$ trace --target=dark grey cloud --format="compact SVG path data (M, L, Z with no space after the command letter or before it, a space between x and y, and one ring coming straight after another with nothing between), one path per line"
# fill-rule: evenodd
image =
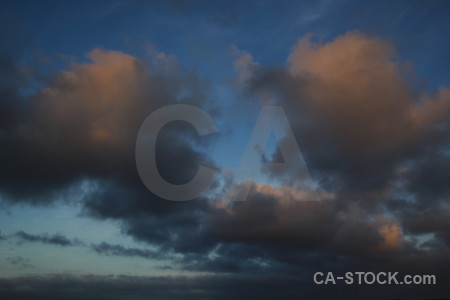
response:
M409 178L408 185L408 190L415 194L418 198L422 199L425 206L431 202L435 202L448 203L450 194L449 195L450 189L450 158L448 155L438 151L430 151L415 161L413 168L407 170L405 176Z
M29 38L22 31L20 21L13 15L11 11L6 8L2 7L2 11L0 14L0 42L2 45L0 49L0 136L3 137L6 133L17 120L20 107L19 102L21 99L20 92L20 88L27 84L29 79L30 66L18 63L17 60L29 44Z
M28 233L23 231L19 231L14 234L15 237L20 239L21 241L30 242L40 242L40 243L53 245L65 247L72 246L83 245L83 242L77 239L75 239L71 240L64 236L60 234L48 235L47 234L41 235L37 235Z
M112 244L104 241L99 243L93 243L89 244L77 238L70 239L63 235L59 234L55 234L51 235L47 234L31 234L24 231L19 231L12 235L6 236L1 236L1 240L14 239L18 239L22 242L37 243L42 243L48 245L67 247L84 247L92 250L96 253L101 255L112 256L138 257L146 259L160 259L164 258L173 259L173 256L169 253L161 250L156 247L153 249L147 249L128 247L118 244ZM27 262L27 259L20 257L6 258L12 264L23 262L23 263Z
M10 264L18 268L25 269L32 269L36 267L31 263L31 262L29 258L27 258L19 256L14 256L16 257L8 257L4 259Z
M450 244L450 222L448 216L450 208L448 205L443 205L439 206L432 206L418 210L414 210L404 213L402 220L403 220L403 226L406 231L417 234L433 234L435 240L442 240L446 242L448 247Z
M424 286L412 286L406 290L403 286L350 286L337 285L333 286L312 286L307 278L291 278L280 275L267 277L253 276L235 276L155 277L143 277L119 275L102 276L90 275L79 276L65 275L53 275L49 276L23 277L4 279L0 279L0 295L9 299L80 299L146 299L150 298L159 299L228 299L232 298L261 299L272 299L279 296L285 299L298 299L306 296L310 299L321 299L328 298L331 293L334 299L363 298L370 299L392 299L392 294L401 299L407 297L417 299L427 299L434 298L441 299L446 296L446 290L443 285L430 287Z
M98 244L92 244L91 249L100 254L105 255L119 256L134 257L139 257L149 259L158 259L164 257L163 253L159 251L144 249L124 247L124 246L116 244L111 244L104 242Z
M13 116L13 120L7 124L7 128L0 137L4 146L1 150L1 190L6 200L14 201L43 202L52 201L77 182L84 179L97 179L115 182L120 180L125 188L139 188L134 156L134 148L137 132L144 119L154 110L168 104L185 103L212 108L208 86L196 75L182 69L173 57L162 53L152 52L151 56L155 58L151 72L149 65L144 61L121 52L96 49L89 53L91 63L73 64L69 71L57 74L49 79L45 84L47 88L40 89L22 101L10 100L7 96L0 102L6 105L5 113ZM157 145L158 165L164 177L173 182L187 182L196 171L199 163L208 159L200 150L208 138L199 139L190 124L172 125L160 137ZM14 109L8 109L10 102L19 105L17 116L13 115ZM126 185L132 181L132 187Z

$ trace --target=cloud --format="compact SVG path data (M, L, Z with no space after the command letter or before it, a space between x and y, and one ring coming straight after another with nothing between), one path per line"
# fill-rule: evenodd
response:
M50 235L36 235L27 233L23 231L18 231L20 232L16 232L14 236L25 242L37 242L65 247L72 246L80 245L84 244L79 240L75 239L74 240L70 240L64 236L60 234Z
M350 32L327 44L313 44L308 37L300 40L288 58L288 66L290 73L304 80L301 89L307 103L323 120L328 131L332 129L340 146L353 155L356 152L366 155L372 152L380 155L394 151L405 146L412 146L415 142L423 140L424 131L432 125L446 123L450 105L450 90L445 88L438 90L435 95L418 95L407 79L408 70L405 64L394 61L395 49L392 44L375 37L369 37L357 32Z
M288 299L297 299L305 295L310 299L324 299L332 293L335 299L343 299L365 297L369 299L389 298L392 294L423 299L445 297L446 290L443 285L423 286L412 286L406 289L402 286L366 286L356 285L351 289L347 287L338 285L329 285L325 290L323 286L311 286L307 278L292 278L281 276L262 277L258 276L241 276L237 277L225 276L203 276L187 277L183 276L165 277L144 277L121 275L108 275L104 276L88 275L68 275L56 274L48 276L32 276L0 279L0 295L9 299L70 299L122 299L126 298L139 299L147 298L180 299L228 299L243 296L250 299L272 299L278 296Z
M448 183L450 180L450 157L446 154L429 152L416 160L413 168L405 168L403 171L405 177L409 178L407 189L409 190L420 199L423 199L424 204L431 202L446 202L449 198L449 191L450 191Z
M131 184L133 189L139 188L140 182L136 171L134 157L134 148L137 132L144 119L156 109L168 104L183 103L195 105L209 109L213 107L208 98L209 92L207 86L195 74L187 72L178 66L175 59L163 53L152 51L149 55L154 59L151 63L121 52L95 49L88 54L89 63L72 63L69 70L58 73L47 82L45 87L38 89L34 94L19 102L18 114L6 125L6 129L0 137L6 146L0 150L3 158L1 164L1 189L5 199L12 201L45 202L52 201L69 188L86 179L101 182L115 181L120 177L125 190ZM158 165L164 178L172 182L187 182L195 172L200 160L207 161L206 156L200 152L201 145L207 138L200 142L192 128L187 124L175 122L162 131L157 147ZM178 143L171 143L176 136Z
M163 253L159 252L160 251L155 251L144 249L132 248L128 248L121 245L114 245L104 242L98 244L92 244L91 247L94 251L100 254L107 255L119 256L134 257L139 257L149 259L157 259L163 257Z
M36 267L32 265L30 261L30 259L19 256L15 256L17 257L8 257L4 259L8 262L8 263L21 269L31 269Z
M450 244L450 234L449 236L450 224L449 220L450 212L450 207L446 204L436 206L432 206L421 209L417 209L404 212L403 219L403 226L406 231L415 234L433 234L433 237L430 242L434 241L436 242L443 241L447 248ZM435 246L440 247L439 242ZM430 246L435 244L430 243Z
M216 209L210 217L212 232L222 240L230 242L251 243L263 245L291 246L303 249L318 249L351 253L369 254L375 251L381 251L400 248L403 241L403 236L395 220L385 218L381 215L372 215L370 220L366 220L367 214L362 210L341 208L331 201L327 203L314 203L302 201L305 196L303 192L299 191L294 192L290 187L274 187L269 185L253 184L248 200L231 206L216 205Z
M429 233L436 235L435 241L444 241L429 244L435 256L444 258L449 248L442 248L448 236L444 234L447 223L443 221L448 214L444 204L447 199L447 180L446 163L448 159L450 90L445 87L432 91L421 91L415 84L411 63L398 61L393 43L354 30L327 42L314 43L310 35L300 39L292 51L284 67L267 67L254 62L249 53L236 60L240 89L244 96L263 104L283 105L312 176L323 194L330 196L324 208L302 207L301 202L288 201L300 195L301 191L293 193L281 185L263 187L256 183L248 201L235 206L224 206L217 210L211 222L221 240L244 245L260 245L274 261L282 262L287 255L289 247L344 254L352 260L363 256L365 266L371 268L378 264L388 268L395 265L400 269L431 270L440 264L430 258L430 253L420 249L420 234ZM281 175L268 168L262 168L273 179ZM285 245L280 255L270 249L276 245ZM277 151L273 158L277 158L281 155ZM430 216L435 222L427 222ZM418 217L428 211L427 216ZM295 265L303 265L298 260Z
M230 46L230 53L235 57L233 63L234 67L238 74L238 77L235 82L239 85L242 85L248 80L254 76L254 72L260 67L254 60L250 53L239 49L234 45Z
M89 245L78 238L70 239L60 234L55 234L51 235L47 234L31 234L24 231L19 231L7 237L2 237L2 240L6 240L10 238L15 238L21 241L31 243L35 242L50 245L65 247L83 247L88 248L101 255L114 256L137 257L148 259L174 258L172 254L162 251L158 248L152 249L145 249L128 247L118 244L111 244L107 242L95 243ZM12 264L25 264L28 260L21 257L6 258Z
M414 77L408 63L400 63L395 56L395 49L392 44L384 40L355 31L337 37L328 43L313 43L310 36L301 38L290 54L285 68L261 68L248 79L243 91L253 98L269 98L285 108L303 153L310 169L321 180L329 182L327 188L362 190L380 189L388 183L398 165L408 160L415 159L431 148L442 149L447 140L450 99L449 89L443 88L431 93L417 90L409 78Z

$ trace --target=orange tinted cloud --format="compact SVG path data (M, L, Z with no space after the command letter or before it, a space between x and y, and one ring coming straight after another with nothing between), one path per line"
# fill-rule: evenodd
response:
M389 42L357 32L350 32L328 43L312 43L309 36L300 40L288 58L288 66L290 73L304 80L299 87L309 106L322 122L323 127L331 133L345 150L362 152L373 151L378 153L393 150L412 143L423 135L428 126L444 121L449 112L450 104L450 89L443 88L434 95L419 95L407 80L405 65L395 61L395 48Z
M85 145L109 142L123 142L128 135L127 130L138 112L138 108L142 105L139 93L143 91L143 80L146 70L142 63L137 59L121 52L96 49L87 54L92 62L83 64L72 64L71 69L60 74L49 88L44 89L37 95L38 99L35 106L33 120L38 122L26 128L28 134L44 135L63 130L74 130Z
M380 247L380 250L401 250L402 248L402 233L400 227L396 224L387 224L380 227L379 230L380 235L382 236L384 241Z

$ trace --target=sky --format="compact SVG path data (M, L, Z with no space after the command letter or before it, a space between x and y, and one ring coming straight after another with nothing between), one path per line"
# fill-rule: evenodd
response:
M181 1L111 1L1 1L0 15L0 296L12 299L263 299L278 297L289 299L444 299L450 297L450 133L450 3L446 1ZM437 285L316 285L312 279L316 272L333 272L336 276L357 271L436 275ZM182 104L202 111L198 116L184 110L157 131L143 130L145 122L162 118L162 109ZM144 145L144 157L154 157L158 177L145 177L150 167L138 159L139 145ZM199 182L209 184L199 192L190 184L204 167L212 171ZM186 201L173 201L163 194L181 188ZM208 118L214 124L205 135L199 134ZM154 138L153 154L146 156L150 136Z

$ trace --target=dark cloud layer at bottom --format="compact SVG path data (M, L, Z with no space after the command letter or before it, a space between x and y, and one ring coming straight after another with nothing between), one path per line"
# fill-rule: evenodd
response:
M229 276L163 277L106 276L86 275L82 276L62 275L50 275L52 276L23 277L0 279L0 296L4 299L28 299L32 300L81 299L92 300L107 299L111 300L120 299L156 299L160 300L197 299L337 299L445 299L446 289L445 283L429 286L406 286L346 285L342 284L332 285L313 285L312 278L296 278L279 276L271 277L245 276Z

